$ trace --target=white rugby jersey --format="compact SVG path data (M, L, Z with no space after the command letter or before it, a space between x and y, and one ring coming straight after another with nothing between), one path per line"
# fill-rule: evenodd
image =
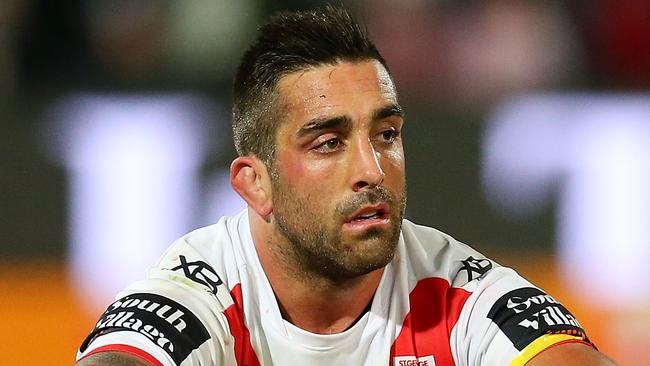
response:
M146 279L135 283L119 294L100 319L79 350L77 360L101 351L120 350L142 357L154 365L203 366L308 365L313 366L350 365L381 366L522 365L544 349L562 342L589 342L581 326L565 307L510 269L502 267L444 233L404 220L395 258L386 268L369 310L358 322L342 333L330 335L314 334L298 328L283 319L271 287L258 259L251 235L246 210L234 217L224 217L217 224L196 230L176 241L149 272Z

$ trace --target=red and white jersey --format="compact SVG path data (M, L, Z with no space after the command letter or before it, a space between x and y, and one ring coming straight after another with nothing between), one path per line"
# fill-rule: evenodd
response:
M572 341L589 342L577 321L565 307L510 269L502 267L444 233L404 220L395 258L386 268L369 310L350 328L340 334L326 335L314 334L296 327L282 318L274 293L259 261L252 241L247 211L233 217L224 217L217 224L191 232L174 243L144 280L133 284L117 296L117 300L110 305L81 347L77 358L108 350L120 350L143 357L155 365L203 366L308 365L423 366L522 365L542 350L557 343Z

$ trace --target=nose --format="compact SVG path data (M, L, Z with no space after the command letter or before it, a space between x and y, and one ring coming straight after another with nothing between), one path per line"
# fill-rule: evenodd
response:
M381 166L381 156L375 149L369 139L364 139L359 142L358 146L355 150L355 155L350 162L350 167L352 170L352 189L356 192L369 188L373 188L382 184L385 174Z

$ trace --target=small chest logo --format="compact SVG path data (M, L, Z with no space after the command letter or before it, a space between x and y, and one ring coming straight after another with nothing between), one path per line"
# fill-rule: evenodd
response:
M429 355L431 356L426 356L418 358L414 356L406 356L394 357L394 366L435 366L435 361L433 355Z

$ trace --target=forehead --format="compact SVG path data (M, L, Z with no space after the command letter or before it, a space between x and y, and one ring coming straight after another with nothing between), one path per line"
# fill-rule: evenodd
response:
M386 69L376 59L356 62L343 62L332 65L324 65L286 75L278 81L278 88L281 107L284 113L299 119L316 115L334 113L339 114L362 114L366 109L369 111L389 103L397 104L397 97L394 85Z

